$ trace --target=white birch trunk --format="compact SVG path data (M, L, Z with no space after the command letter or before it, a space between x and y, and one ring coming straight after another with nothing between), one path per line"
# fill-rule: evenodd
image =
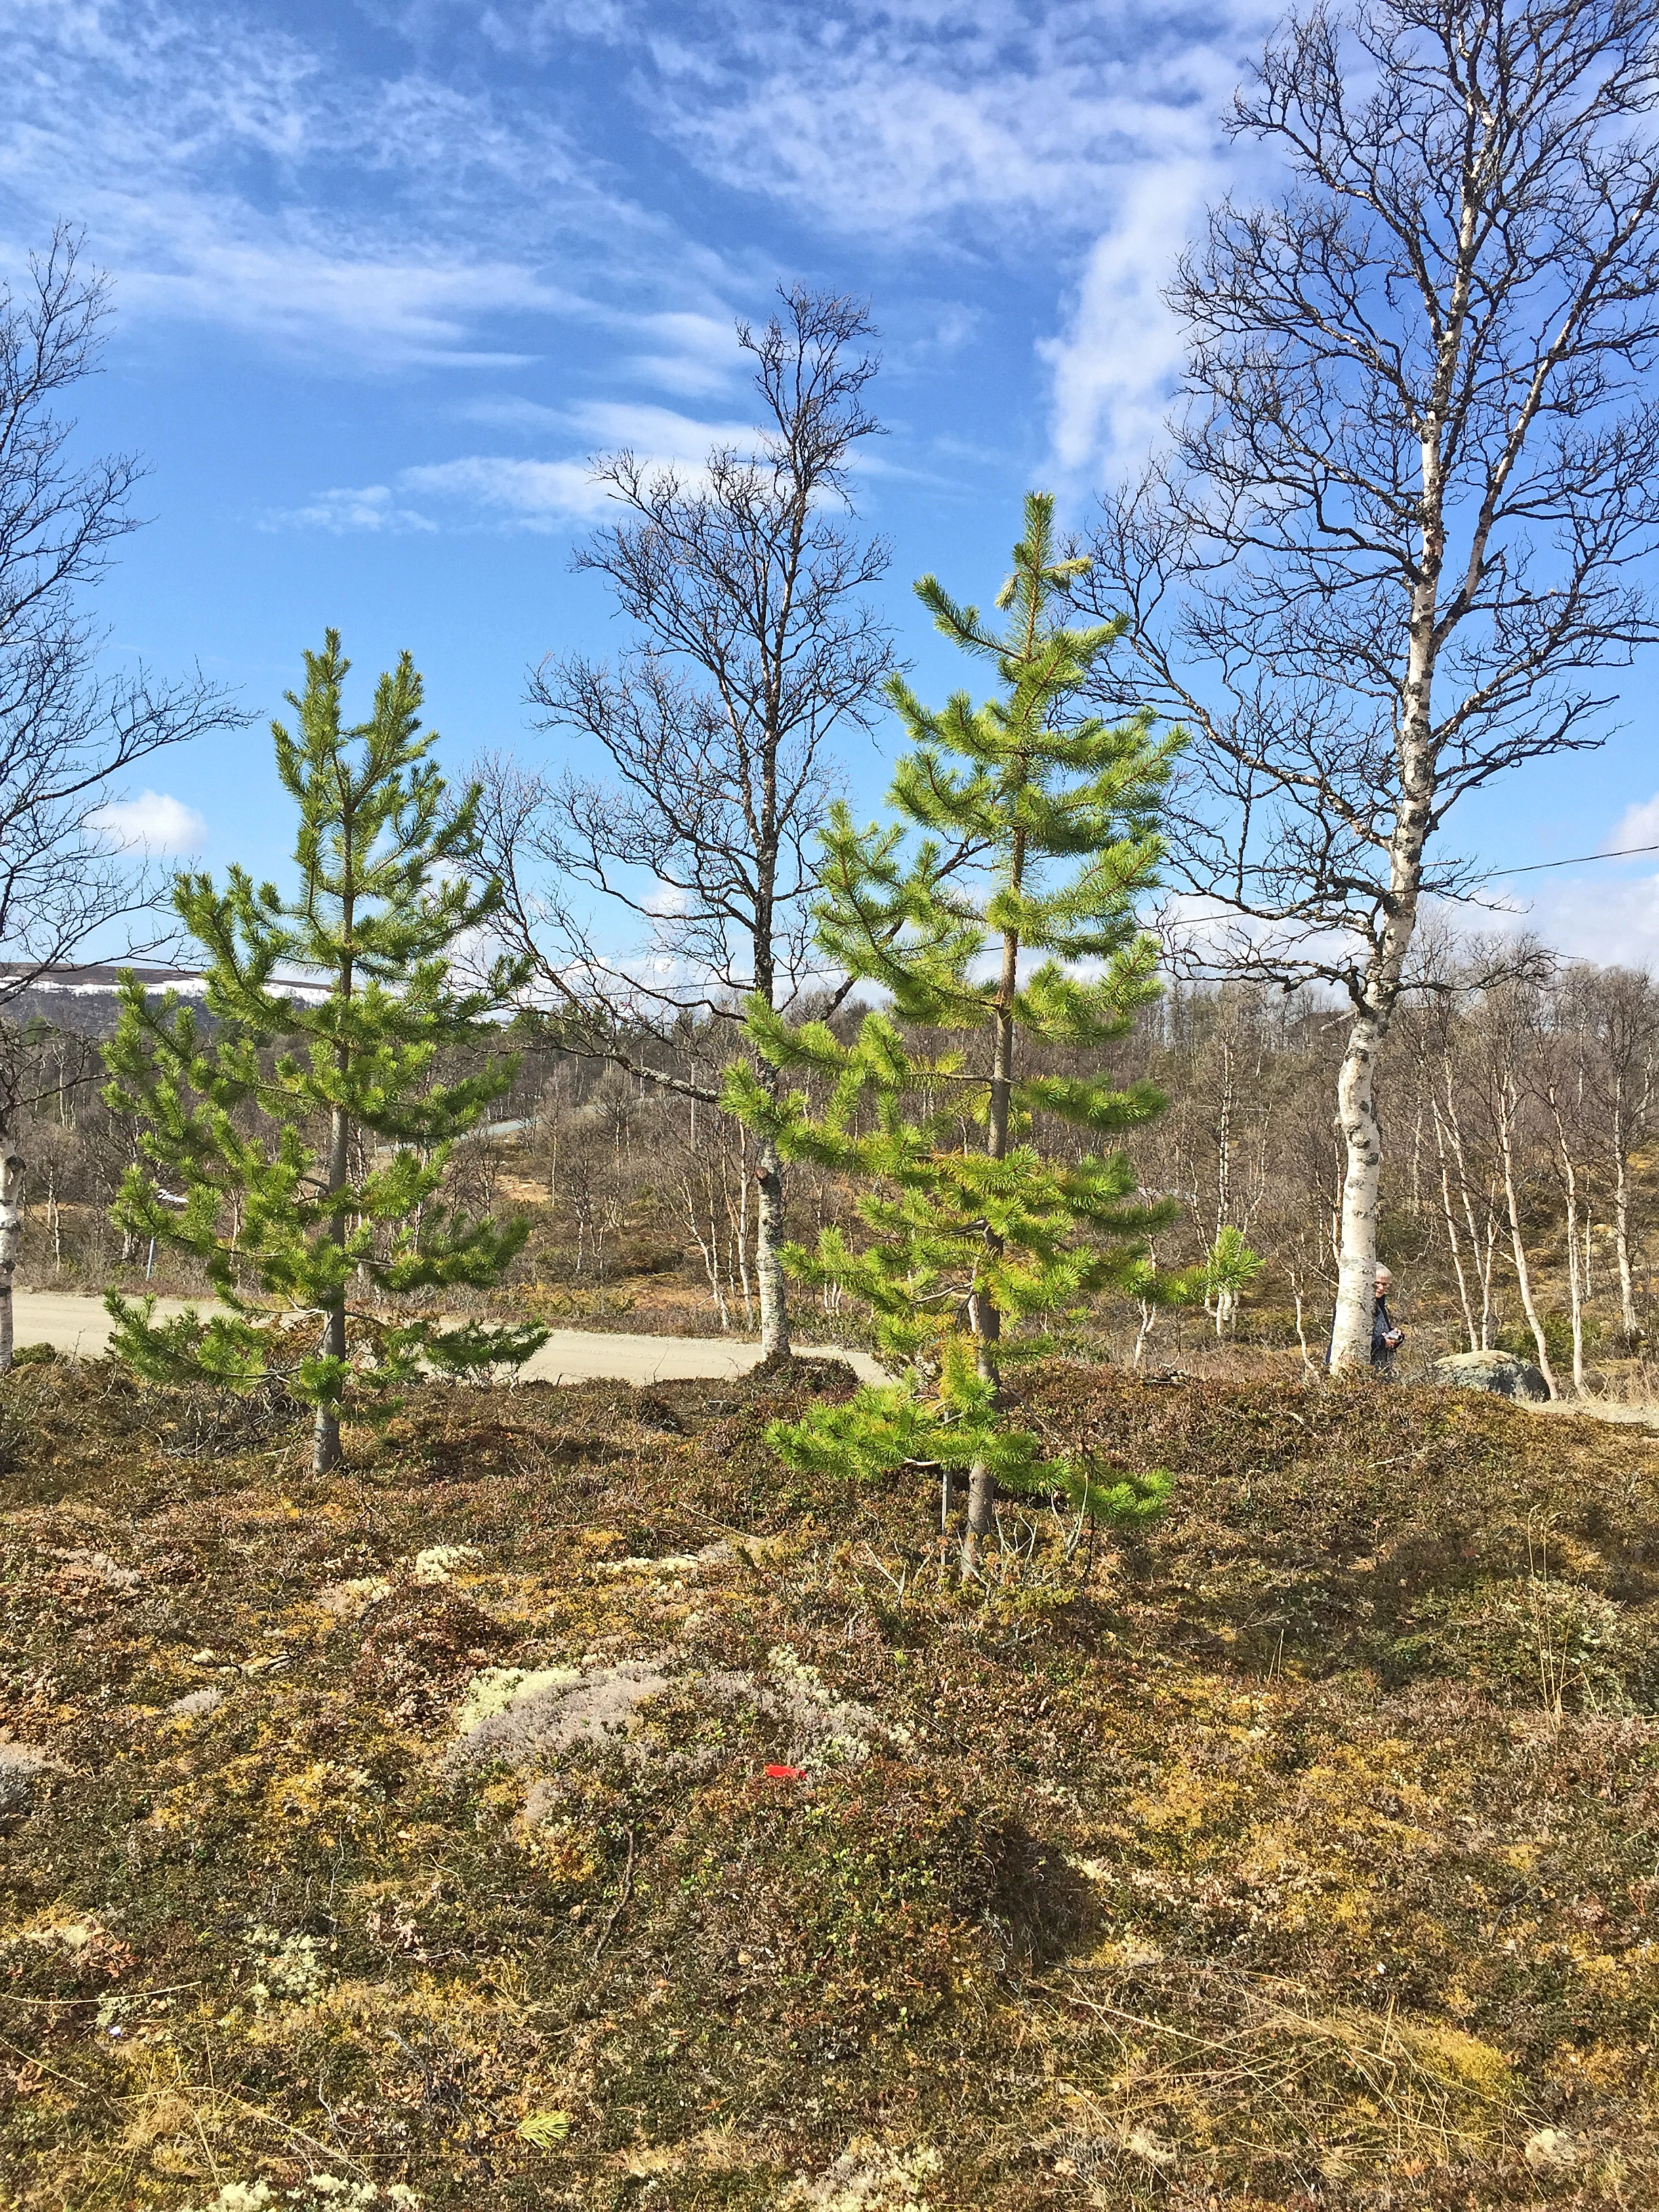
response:
M1553 1401L1561 1395L1549 1357L1547 1340L1533 1294L1530 1271L1520 1224L1513 1159L1513 1097L1507 1090L1501 1093L1498 1126L1500 1155L1516 1279L1522 1306L1534 1338L1538 1366Z
M1337 1293L1330 1360L1333 1371L1369 1369L1374 1305L1382 1140L1376 1096L1376 1063L1401 994L1416 916L1424 851L1435 794L1435 764L1430 716L1435 597L1431 574L1414 592L1400 751L1401 794L1389 848L1389 896L1373 960L1349 1032L1338 1084L1337 1117L1346 1151ZM1431 507L1438 532L1438 500Z
M1388 845L1388 890L1338 1081L1338 1118L1346 1149L1338 1292L1330 1360L1333 1371L1370 1367L1382 1135L1376 1103L1376 1065L1400 997L1417 915L1425 845L1431 826L1438 779L1431 696L1440 645L1438 586L1446 550L1444 435L1462 352L1462 325L1468 306L1475 208L1466 192L1460 217L1459 264L1439 337L1434 386L1418 426L1420 482L1420 553L1412 585L1397 743L1399 793ZM1481 557L1478 549L1471 555L1470 579L1478 580Z
M1142 1302L1139 1306L1139 1321L1133 1352L1132 1368L1138 1371L1141 1366L1146 1346L1155 1326L1157 1310L1152 1304Z
M1638 1330L1630 1252L1630 1199L1627 1145L1623 1113L1615 1113L1613 1150L1614 1170L1613 1224L1620 1297L1621 1323L1627 1343L1634 1341Z
M1477 1328L1464 1271L1450 1194L1448 1167L1443 1157L1441 1173L1443 1210L1470 1351L1481 1350L1480 1334Z
M1315 1376L1317 1371L1311 1356L1304 1326L1304 1304L1303 1293L1297 1278L1292 1275L1291 1283L1294 1304L1296 1332L1302 1358L1304 1376Z
M0 1136L0 1375L12 1370L15 1346L14 1286L21 1241L25 1164L9 1135Z
M1376 1259L1376 1221L1380 1188L1381 1133L1375 1097L1375 1064L1385 1027L1374 1012L1364 1011L1352 1023L1338 1085L1338 1120L1346 1153L1341 1205L1339 1274L1330 1361L1333 1370L1370 1368Z
M704 1238L700 1224L696 1196L688 1176L681 1178L681 1188L688 1225L702 1261L716 1306L721 1334L730 1333L730 1314L720 1280L718 1219L714 1209L711 1182L708 1239Z
M1575 1395L1582 1399L1588 1395L1584 1373L1583 1311L1585 1279L1588 1270L1588 1223L1581 1237L1577 1175L1569 1145L1565 1124L1553 1094L1550 1102L1558 1135L1558 1149L1565 1202L1570 1313L1572 1339L1572 1368Z
M1498 1232L1498 1210L1489 1185L1486 1237L1481 1272L1482 1300L1481 1349L1491 1349L1495 1342L1496 1320L1492 1293Z
M787 1288L782 1257L784 1234L781 1164L775 1146L769 1138L763 1138L757 1146L756 1268L760 1313L760 1338L763 1360L787 1358L791 1350L787 1304Z

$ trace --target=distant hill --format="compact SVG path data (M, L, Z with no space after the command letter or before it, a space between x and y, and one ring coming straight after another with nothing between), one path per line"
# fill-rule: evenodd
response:
M33 978L8 1002L12 1020L43 1019L59 1029L86 1036L104 1036L112 1033L118 1012L118 987L122 976L131 969L149 992L158 996L170 991L185 999L202 1000L206 989L206 971L191 968L125 963L65 964L36 971L33 963L0 961L0 993L20 978ZM295 980L287 986L294 997L315 999L325 995L320 988Z

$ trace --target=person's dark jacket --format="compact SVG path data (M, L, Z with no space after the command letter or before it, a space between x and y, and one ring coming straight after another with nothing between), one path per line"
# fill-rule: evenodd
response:
M1398 1347L1385 1341L1387 1335L1395 1332L1395 1325L1389 1314L1385 1297L1380 1294L1375 1300L1370 1353L1370 1361L1374 1367L1389 1367Z

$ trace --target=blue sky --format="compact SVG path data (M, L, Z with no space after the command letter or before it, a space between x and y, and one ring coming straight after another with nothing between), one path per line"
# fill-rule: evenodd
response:
M277 868L287 842L264 726L326 623L339 625L363 683L408 644L455 765L481 748L538 747L521 707L526 667L551 649L607 645L605 601L567 562L595 509L586 458L616 444L684 460L749 416L732 318L764 316L775 284L798 278L867 296L884 335L875 405L891 431L859 475L860 512L895 544L888 599L924 686L955 680L908 592L922 568L981 598L999 582L1027 484L1054 488L1073 519L1153 434L1177 354L1158 288L1206 198L1249 179L1215 123L1268 18L1244 3L1147 13L1086 0L2 0L9 127L0 137L0 261L13 269L66 217L115 280L118 320L104 373L79 410L86 439L146 454L148 529L127 543L100 599L114 653L174 671L198 660L263 718L250 732L158 760L145 820L210 864ZM1530 769L1465 821L1461 839L1496 865L1659 839L1647 665L1626 680L1626 729L1599 755ZM1659 872L1631 866L1530 879L1539 926L1571 951L1659 960ZM884 781L874 753L848 749L848 787L872 804Z

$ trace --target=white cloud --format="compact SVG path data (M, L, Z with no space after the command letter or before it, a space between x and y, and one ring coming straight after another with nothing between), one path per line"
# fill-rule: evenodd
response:
M1181 336L1161 296L1174 258L1220 179L1224 153L1217 119L1268 18L1258 0L1212 0L1206 15L1151 16L1117 0L833 0L811 10L763 5L760 0L693 0L674 15L638 7L624 20L614 5L580 24L588 35L622 40L640 60L640 93L653 127L719 181L783 202L818 228L893 245L919 239L972 253L1045 251L1063 266L1088 237L1064 326L1038 347L1052 378L1052 458L1061 476L1085 475L1144 452L1155 438L1181 360ZM536 52L575 28L570 9L501 2L492 12L495 36Z
M1659 874L1612 881L1580 879L1552 884L1528 897L1517 919L1518 927L1565 956L1603 963L1659 969Z
M1645 801L1633 804L1627 808L1607 838L1604 850L1627 850L1650 845L1659 845L1659 793Z
M517 396L507 395L460 401L452 410L457 418L504 431L532 434L568 424L568 418L565 410Z
M502 4L485 6L479 21L484 34L506 52L546 51L562 39L574 35L614 44L629 33L635 22L635 10L628 0L502 0Z
M664 33L659 12L636 24L631 35L655 67L643 88L656 126L720 181L786 200L817 224L883 240L927 228L978 251L1042 232L1056 241L1103 228L1126 175L1209 137L1213 114L1233 88L1240 23L1262 17L1249 0L1213 0L1204 13L1150 14L1119 0L832 0L813 9L779 8L757 0L708 0L674 16L678 36Z
M1513 913L1516 926L1569 957L1659 969L1659 872L1625 873L1601 867L1589 876L1548 875L1540 882L1511 878L1496 902ZM1610 853L1659 847L1659 794L1627 806L1613 828L1601 838L1584 840L1591 850Z
M98 258L117 272L124 310L217 324L327 367L380 369L413 360L477 364L525 357L478 344L478 325L490 317L594 314L581 283L552 283L542 273L551 257L574 269L640 276L672 245L672 229L618 194L608 169L580 155L528 83L462 89L437 75L352 69L337 42L311 44L241 14L152 0L9 0L7 131L0 140L0 189L13 205L9 227L38 239L66 209L88 227Z
M586 460L546 461L501 456L472 456L406 469L398 476L399 487L447 497L499 514L525 527L547 529L598 514L606 503L603 489L593 483Z
M418 507L398 504L401 495L447 501L522 528L551 530L600 515L610 503L606 488L593 478L592 455L599 451L632 450L645 464L674 468L688 483L696 481L711 446L749 447L758 434L751 424L700 421L648 403L590 402L563 411L531 407L512 410L511 422L530 427L553 421L589 434L582 454L548 459L503 455L471 455L405 467L391 484L329 489L301 507L264 517L263 527L386 533L434 530L437 524Z
M0 184L31 235L65 208L88 224L97 253L118 271L124 313L215 325L325 368L375 373L410 364L500 365L542 351L550 316L614 334L621 373L670 394L703 398L744 376L725 305L732 279L717 255L619 187L617 161L577 142L564 78L574 44L599 41L635 145L655 136L720 184L765 197L819 229L878 244L942 246L961 267L1016 250L1078 269L1075 306L1049 342L1055 457L1073 471L1144 435L1172 362L1173 339L1155 295L1259 12L1255 0L1210 0L1206 13L1150 16L1120 0L829 0L810 9L745 0L360 0L362 13L406 42L363 62L326 10L309 38L271 25L272 9L196 0L8 0L9 131L0 143ZM748 255L744 292L770 274L758 249Z
M88 816L88 826L117 848L161 856L187 854L199 849L207 835L208 824L198 812L175 797L146 789L133 799L112 801Z
M487 38L524 64L558 64L576 39L600 41L627 58L641 120L720 182L786 202L817 225L886 242L906 232L944 226L975 248L1037 224L1073 237L1103 227L1114 193L1133 165L1193 146L1233 88L1241 32L1250 44L1272 13L1250 0L1210 0L1206 9L1154 14L1121 0L824 0L811 8L778 6L774 0L493 0L481 20ZM452 15L471 15L471 0L448 0Z
M702 465L712 447L727 446L742 449L753 446L760 434L751 422L702 421L655 404L625 402L588 402L571 410L570 421L592 439L596 447L610 450L627 449L659 461L690 466Z
M732 320L700 313L665 311L638 319L642 349L632 356L627 365L633 372L661 388L694 398L727 387L743 371L746 359L738 345Z
M331 365L382 371L416 362L469 367L519 365L530 356L480 348L473 333L485 318L571 313L571 295L511 264L465 261L441 252L380 253L337 240L327 246L293 234L237 235L212 225L201 208L185 203L165 245L148 266L129 261L121 279L121 304L148 314L217 325L283 350L323 356ZM149 241L128 240L128 254L144 254Z
M365 532L392 535L434 532L436 525L418 511L398 505L391 488L383 484L356 488L333 488L318 495L312 501L299 508L272 511L260 519L263 530L315 529L338 534Z
M1163 297L1177 254L1192 233L1218 178L1211 163L1198 156L1159 162L1138 174L1124 195L1119 219L1090 251L1068 325L1060 336L1038 344L1053 373L1052 435L1055 461L1065 474L1076 475L1102 463L1124 465L1143 457L1154 444L1182 361L1182 331Z

